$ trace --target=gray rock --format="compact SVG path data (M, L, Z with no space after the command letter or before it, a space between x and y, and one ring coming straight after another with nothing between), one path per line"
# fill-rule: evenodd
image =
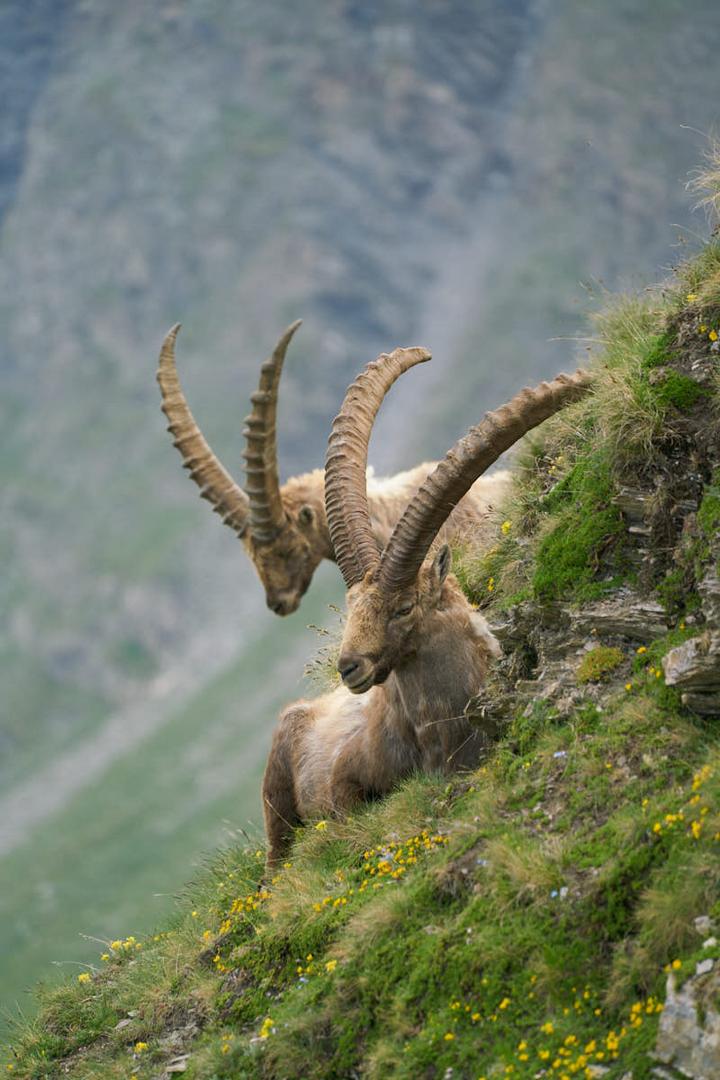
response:
M711 919L708 915L702 915L694 918L694 926L697 932L703 936L709 934L713 928L713 923Z
M702 610L708 623L714 627L720 627L720 579L714 559L704 577L698 585L698 592L701 598Z
M711 716L720 715L720 693L694 693L686 692L681 694L681 702L685 707L699 715L706 716Z
M621 636L629 638L635 641L647 642L667 632L667 617L662 605L650 599L641 597L629 590L623 590L608 599L584 606L581 610L571 612L570 616L572 632L584 635L595 632L601 638Z
M702 975L709 974L713 969L715 965L715 960L709 957L708 959L698 962L696 966L696 975L700 976Z
M697 693L717 693L720 689L720 632L707 631L687 641L668 652L662 661L666 681L668 685L675 686Z
M693 976L678 990L674 973L668 975L665 1006L661 1015L655 1054L660 1062L678 1069L681 1074L694 1080L717 1080L720 1075L720 1015L712 1004L720 988L720 972L714 971Z

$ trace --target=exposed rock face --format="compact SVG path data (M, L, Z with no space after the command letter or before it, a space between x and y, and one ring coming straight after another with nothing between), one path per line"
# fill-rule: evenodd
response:
M682 703L697 712L704 715L720 714L720 631L708 630L668 652L662 662L667 684L682 689Z
M665 1065L673 1067L680 1075L695 1080L716 1080L720 1075L720 1014L714 1004L720 991L720 971L715 963L708 972L707 967L712 961L707 961L702 965L698 965L698 973L689 979L678 990L674 974L668 975L665 1006L661 1017L656 1050L657 1058Z

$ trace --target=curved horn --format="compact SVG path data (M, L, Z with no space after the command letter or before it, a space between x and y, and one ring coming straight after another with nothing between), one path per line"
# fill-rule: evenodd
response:
M487 413L484 419L455 444L420 488L398 522L382 555L378 580L382 589L389 591L398 591L412 584L434 539L453 509L468 491L479 476L505 451L526 433L570 402L584 396L593 381L588 371L578 371L572 375L560 374L549 383L543 382L534 389L526 388L498 410Z
M287 347L295 332L302 323L298 320L290 325L281 336L271 357L262 364L258 389L251 395L252 411L245 421L244 433L247 447L244 452L246 479L245 489L249 502L250 527L254 541L261 544L272 542L287 520L281 498L277 464L276 418L279 384Z
M347 390L341 410L333 423L328 443L325 477L325 503L328 525L336 559L348 587L362 579L368 569L379 564L379 548L373 533L367 503L366 480L368 445L374 419L385 395L399 376L413 366L431 359L431 354L422 347L397 349L370 362Z
M242 536L248 524L248 501L246 495L224 468L204 438L189 408L182 390L177 372L174 352L175 342L181 324L176 324L165 337L161 350L157 377L162 397L162 409L169 421L168 430L174 437L174 445L179 451L183 460L183 467L190 470L190 476L200 488L201 497L209 501L214 511L221 515L223 522L233 528L238 536Z

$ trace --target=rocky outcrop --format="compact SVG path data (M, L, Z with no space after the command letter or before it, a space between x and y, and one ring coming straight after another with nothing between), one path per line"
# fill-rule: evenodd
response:
M714 959L698 962L695 974L678 987L674 972L668 976L665 1005L661 1018L655 1055L661 1063L674 1071L657 1070L656 1075L689 1077L693 1080L717 1080L720 1075L720 1014L717 1003L720 992L720 969Z
M682 692L681 696L683 704L701 714L708 715L720 714L720 632L713 630L707 630L701 634L687 641L668 652L662 662L667 684L678 687Z

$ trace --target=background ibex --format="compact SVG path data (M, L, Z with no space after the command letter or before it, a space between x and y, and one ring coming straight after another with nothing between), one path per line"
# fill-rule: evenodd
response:
M311 817L344 811L360 800L387 793L397 781L418 769L442 770L476 764L484 741L482 733L464 717L464 706L483 683L490 663L501 651L484 618L472 608L451 574L449 548L444 544L431 559L424 560L448 515L482 472L530 429L587 391L591 377L584 372L560 376L533 389L525 389L499 410L490 413L449 451L410 502L381 553L373 532L365 488L367 447L374 416L387 389L409 365L404 349L372 361L349 389L330 436L326 468L326 512L337 560L348 588L347 615L338 666L344 685L314 701L301 701L284 710L275 734L263 782L264 813L269 844L269 866L283 856L291 840L293 826Z
M287 327L270 358L262 364L258 389L252 396L252 411L246 419L245 435L246 489L235 482L206 442L188 406L178 378L174 351L179 325L167 334L162 347L157 376L162 396L162 407L184 464L206 500L241 539L264 586L268 607L280 616L295 612L321 560L335 560L324 505L324 473L321 469L291 478L280 487L277 462L276 419L279 383L287 347L300 322ZM368 478L367 498L372 530L382 546L386 543L406 504L437 463L429 462L385 479ZM490 531L491 512L508 483L506 470L480 480L453 513L444 536L459 538L470 533L479 544ZM423 349L401 350L405 369L430 359L430 354Z

